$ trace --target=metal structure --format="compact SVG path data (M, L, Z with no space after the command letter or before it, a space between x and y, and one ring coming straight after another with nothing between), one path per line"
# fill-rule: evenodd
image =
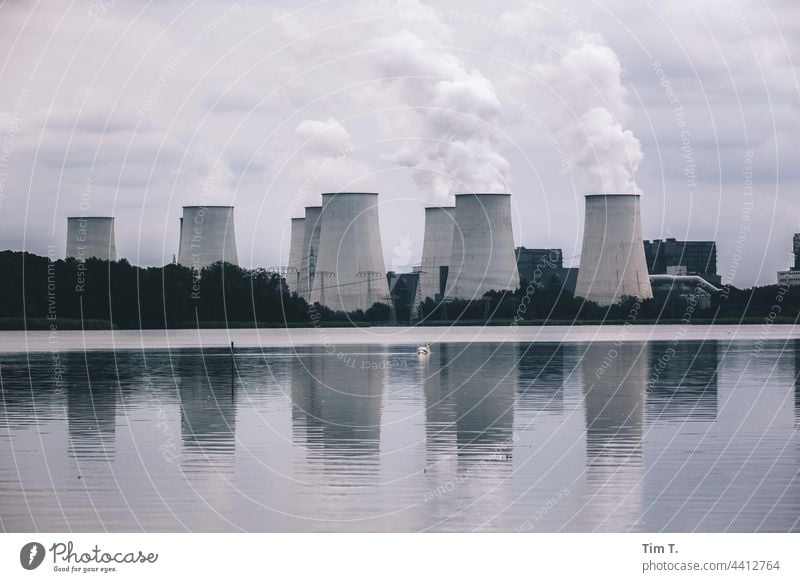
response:
M516 290L520 284L515 255L511 216L510 193L481 193L477 194L456 194L455 225L446 291L447 299L480 299L487 291Z
M318 302L335 311L345 311L366 310L377 302L382 302L389 293L385 272L379 222L377 193L365 193L341 192L323 194L318 258L310 298L311 303ZM324 277L315 275L325 273Z
M198 270L220 261L238 265L238 260L235 241L234 218L234 208L230 206L184 206L180 223L181 229L180 235L178 264Z
M648 300L653 297L643 245L640 212L640 198L638 194L590 194L585 197L585 219L583 243L575 295L605 306L617 303L627 297L637 297Z
M449 265L452 251L455 219L454 213L455 207L425 207L425 223L423 248L419 274L418 294L422 301L428 298L435 299L440 298L443 292L440 283L440 267Z
M298 290L298 295L308 300L309 298L315 275L317 258L319 253L319 247L322 206L311 206L305 208L304 233L301 251L300 282L300 287Z
M114 217L93 217L80 216L80 217L67 217L67 227L66 258L72 258L82 261L89 258L94 258L111 261L117 261L115 240Z
M301 287L302 259L304 255L303 247L305 231L305 218L291 218L291 224L289 258L285 276L287 285L290 291L299 294Z

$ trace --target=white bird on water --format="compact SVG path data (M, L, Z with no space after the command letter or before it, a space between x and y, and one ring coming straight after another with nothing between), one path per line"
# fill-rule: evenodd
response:
M430 343L427 343L423 346L419 346L417 349L417 355L420 356L427 356L431 354L431 352Z

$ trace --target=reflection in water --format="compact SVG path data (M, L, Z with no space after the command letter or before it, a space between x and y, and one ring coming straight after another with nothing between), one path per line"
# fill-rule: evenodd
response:
M96 353L69 353L63 357L66 400L66 412L69 441L69 454L80 462L97 461L110 461L114 456L117 410L118 380L114 372L116 367L110 366L107 358Z
M617 531L625 531L634 526L639 515L641 500L642 457L645 391L650 373L648 344L626 342L619 345L612 343L595 343L587 345L581 361L586 419L587 482L590 502L585 508L583 518L593 525L590 529Z
M517 346L519 379L517 411L536 411L559 413L563 412L564 354L564 347L560 344L543 344L521 344Z
M800 340L794 340L794 358L795 366L794 370L795 376L795 421L796 425L800 426Z
M678 342L666 365L657 364L671 343L613 343L609 342L591 344L435 344L430 358L417 358L413 345L338 346L332 355L323 348L281 349L238 353L234 393L228 351L73 352L62 356L62 386L56 385L52 353L0 355L0 527L8 531L157 531L416 531L420 530L587 531L792 531L800 529L800 492L797 421L800 411L800 342L766 341L756 354L750 342Z
M220 483L227 485L234 470L234 455L236 447L236 402L230 374L231 366L229 356L221 351L191 352L180 352L173 361L175 377L180 403L180 431L182 446L180 457L180 466L185 475L197 475L193 491L204 500L220 490Z
M202 355L197 353L181 353L175 360L175 370L181 409L181 432L182 442L187 454L199 453L208 459L222 458L233 453L235 448L235 432L236 416L235 393L231 385L229 357L222 353L207 353Z
M648 422L680 422L697 420L712 421L717 417L717 382L718 348L716 341L706 341L699 344L666 343L656 342L650 344L650 360L652 364L652 371L648 380L647 404L646 411Z
M440 345L428 359L424 371L424 387L426 402L426 417L427 441L435 455L448 448L463 460L495 458L505 460L510 459L513 446L512 434L515 393L517 386L517 362L514 354L507 346L492 344L473 344L453 346Z
M332 460L341 457L359 456L369 458L376 463L380 445L381 408L385 381L386 367L388 360L377 346L360 346L348 349L344 346L330 355L323 348L312 348L292 360L289 375L291 385L292 421L296 441L302 441L311 453Z

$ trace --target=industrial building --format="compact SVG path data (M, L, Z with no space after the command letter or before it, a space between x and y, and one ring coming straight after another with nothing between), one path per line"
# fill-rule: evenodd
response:
M653 297L642 240L640 210L640 196L636 194L588 194L585 198L585 220L583 241L579 272L577 277L575 295L605 306L617 303L627 297L639 297L646 300Z
M669 238L662 240L644 241L644 249L649 273L653 275L667 274L674 275L697 275L702 277L715 286L721 285L721 279L717 272L717 250L715 241L679 241L674 238Z
M454 207L436 207L425 207L425 224L422 257L419 272L419 296L421 301L429 298L440 301L444 293L453 245L453 236L455 224Z
M518 271L523 284L533 284L536 288L554 291L565 290L574 293L576 285L578 272L578 268L563 268L563 254L562 249L548 249L540 248L530 249L522 246L515 249Z
M183 206L183 216L180 222L181 230L180 234L178 264L198 271L220 261L238 265L238 260L235 241L234 216L234 208L230 206L202 206Z
M67 217L67 227L66 258L72 258L83 261L89 258L94 258L111 261L117 260L115 240L114 217L80 216L80 217Z
M778 284L785 287L800 286L800 232L793 235L793 253L794 257L793 264L787 271L778 271Z
M301 253L300 282L300 286L298 290L298 295L308 300L312 289L319 249L322 206L310 206L305 208L304 232Z
M520 284L515 256L511 216L510 193L470 193L456 195L455 228L445 296L449 299L480 299L488 291L516 290Z
M310 303L319 303L335 311L345 311L366 310L377 302L389 303L389 292L384 265L378 213L378 193L342 192L322 194L323 203L320 218L319 255L316 262L311 290ZM306 229L310 225L306 217Z
M399 320L406 322L416 319L419 302L422 300L419 291L419 285L421 278L421 272L417 270L409 273L397 273L393 271L387 272L387 279L395 323Z
M286 272L286 282L290 292L299 293L301 286L303 247L305 231L305 217L301 218L291 218L291 224L290 239L289 260Z

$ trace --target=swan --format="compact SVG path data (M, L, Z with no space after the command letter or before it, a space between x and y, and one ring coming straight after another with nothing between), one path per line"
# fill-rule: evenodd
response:
M417 349L417 355L422 356L426 356L431 354L430 343L427 343L423 346L419 346Z

